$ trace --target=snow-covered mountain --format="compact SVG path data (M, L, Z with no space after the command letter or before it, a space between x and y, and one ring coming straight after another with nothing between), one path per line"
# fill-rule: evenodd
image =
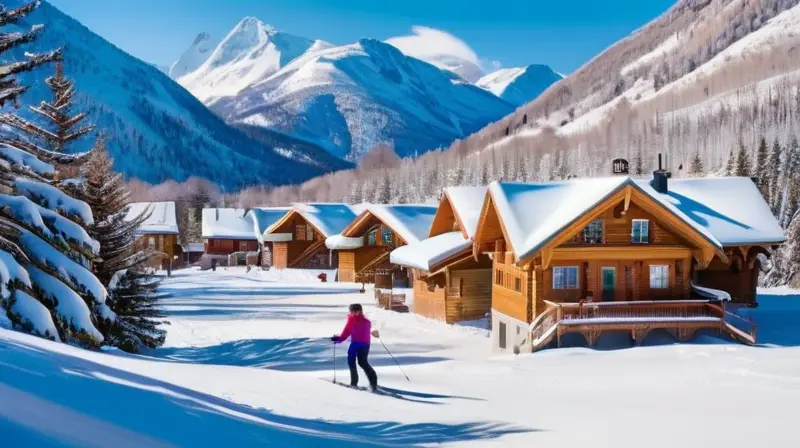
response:
M337 156L355 161L379 143L391 143L399 155L404 156L433 149L463 137L511 112L514 108L511 104L449 72L417 59L405 55L392 45L374 39L363 39L353 44L308 51L271 76L254 84L233 97L220 97L210 107L230 122L243 123L272 129L322 146Z
M546 65L535 64L523 67L501 69L480 78L475 84L480 87L515 105L521 105L533 100L551 85L564 77L557 73Z
M244 89L268 77L312 47L316 49L331 46L325 42L315 41L281 32L253 17L246 17L238 23L220 43L212 48L210 39L203 39L198 46L196 41L183 57L196 64L195 68L183 72L177 71L170 75L207 105L220 97L234 96Z
M214 39L207 33L201 31L195 39L189 49L186 50L177 61L176 61L169 67L168 74L172 79L177 79L189 73L194 71L206 61L220 42Z
M130 177L136 177L149 182L161 182L168 179L183 180L191 176L201 176L230 188L263 183L281 184L297 182L345 165L310 145L303 144L300 153L286 151L253 138L225 123L188 92L155 67L125 53L51 5L44 2L20 25L45 24L41 38L10 53L19 60L23 57L22 52L41 52L64 45L65 73L76 80L77 95L75 109L88 112L100 131L106 134L110 152L115 159L115 167ZM43 79L52 74L52 67L45 67L21 76L22 82L32 88L21 97L22 104L36 104L51 94ZM6 7L22 5L23 0L7 0ZM287 158L281 154L291 154L304 162ZM291 149L291 141L283 143ZM322 161L308 164L307 160Z

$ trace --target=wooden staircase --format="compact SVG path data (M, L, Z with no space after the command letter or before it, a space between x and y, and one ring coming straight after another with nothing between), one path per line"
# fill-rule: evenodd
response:
M594 344L603 332L612 331L629 331L635 343L640 343L651 330L662 329L669 331L680 341L690 340L699 330L716 330L743 344L752 345L756 344L756 327L755 323L725 309L724 303L700 300L667 300L665 301L577 303L556 303L545 301L547 309L537 316L529 327L529 333L520 345L533 351L543 348L555 339L560 343L561 336L568 333L579 333L585 336L590 346Z
M315 242L304 250L299 256L288 265L289 268L295 268L301 265L306 262L309 258L319 251L321 248L325 246L325 240L320 240Z

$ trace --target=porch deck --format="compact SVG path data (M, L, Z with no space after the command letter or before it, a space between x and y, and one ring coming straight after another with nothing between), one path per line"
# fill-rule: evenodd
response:
M526 343L532 351L543 348L554 339L561 345L561 337L568 333L581 333L590 345L594 344L602 333L613 331L629 331L634 342L639 344L651 330L662 329L669 331L680 341L690 340L699 330L715 330L745 344L756 344L756 327L754 322L726 310L724 302L705 300L665 300L657 301L578 303L557 303L546 301L547 309L531 323Z

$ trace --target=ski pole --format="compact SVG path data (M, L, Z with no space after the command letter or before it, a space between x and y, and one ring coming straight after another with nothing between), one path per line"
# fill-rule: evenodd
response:
M336 383L336 344L334 341L333 346L333 383Z
M404 376L408 382L409 381L410 381L409 377L405 374L401 367L399 363L393 356L384 343L381 337L379 339L383 347L392 359L396 364L398 368Z

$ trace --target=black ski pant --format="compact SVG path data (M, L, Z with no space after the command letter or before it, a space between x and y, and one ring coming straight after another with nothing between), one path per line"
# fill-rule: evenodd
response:
M352 386L357 386L359 379L356 364L362 368L366 374L370 384L370 387L374 389L377 388L377 375L373 368L368 364L368 357L370 345L368 344L351 343L348 352L348 364L350 371Z

